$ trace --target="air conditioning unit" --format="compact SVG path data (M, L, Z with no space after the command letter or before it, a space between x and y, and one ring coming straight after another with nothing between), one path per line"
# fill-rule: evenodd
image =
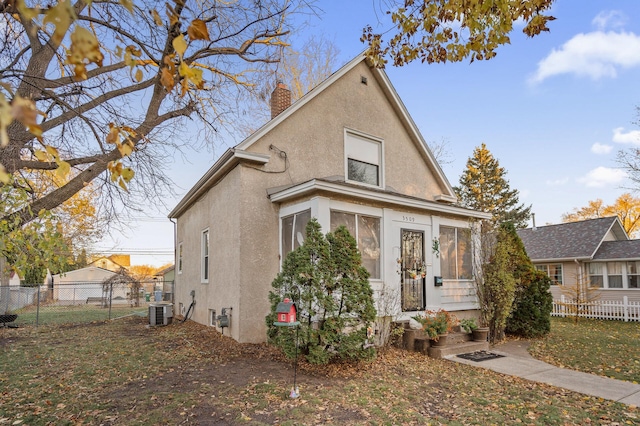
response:
M149 303L149 322L151 326L156 326L167 325L171 323L173 316L173 304L169 303Z

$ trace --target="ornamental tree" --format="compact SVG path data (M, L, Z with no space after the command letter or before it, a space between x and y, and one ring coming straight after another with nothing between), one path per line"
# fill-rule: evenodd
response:
M362 264L356 241L343 226L324 236L317 221L313 218L306 227L306 239L302 245L288 254L283 262L282 270L272 283L273 290L268 294L272 309L266 319L268 341L279 347L290 357L294 357L296 337L299 339L299 351L311 363L322 364L341 359L372 359L375 355L375 351L368 341L368 330L376 316L373 299L373 293L368 280L369 274ZM299 329L275 326L277 305L286 297L294 301L297 306Z

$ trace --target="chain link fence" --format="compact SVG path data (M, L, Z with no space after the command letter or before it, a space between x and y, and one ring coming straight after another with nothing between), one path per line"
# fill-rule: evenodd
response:
M147 316L149 303L161 301L173 302L174 281L154 281L147 282L79 282L42 285L0 286L0 326L45 325L79 323L108 320L131 315Z

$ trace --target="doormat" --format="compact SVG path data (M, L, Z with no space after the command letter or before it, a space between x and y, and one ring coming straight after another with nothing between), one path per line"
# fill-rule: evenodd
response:
M478 351L470 353L461 354L457 355L458 357L476 362L479 362L499 358L505 356L481 350L483 351Z

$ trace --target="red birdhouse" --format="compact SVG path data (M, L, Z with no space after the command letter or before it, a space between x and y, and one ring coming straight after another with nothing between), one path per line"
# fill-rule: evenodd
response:
M282 302L278 303L277 308L276 306L277 321L274 325L281 326L297 325L296 314L297 311L296 306L289 298L285 298Z

